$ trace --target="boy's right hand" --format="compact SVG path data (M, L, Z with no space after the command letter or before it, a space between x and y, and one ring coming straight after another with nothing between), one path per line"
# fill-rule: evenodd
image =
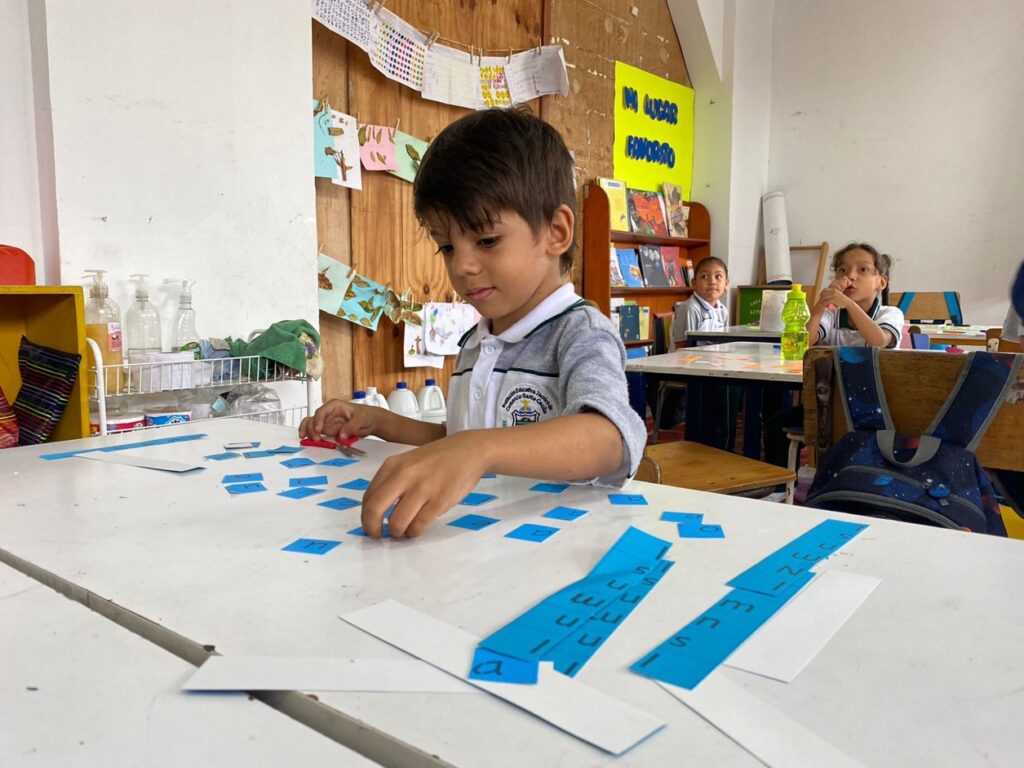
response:
M376 416L381 409L363 405L350 403L339 400L331 400L319 407L313 416L304 418L299 427L299 438L319 439L323 436L344 438L350 436L364 437L373 433L376 425Z

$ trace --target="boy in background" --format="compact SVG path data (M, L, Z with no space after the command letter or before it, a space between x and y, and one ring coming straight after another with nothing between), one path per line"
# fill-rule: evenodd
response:
M482 315L479 325L463 337L449 389L447 425L438 425L400 416L386 410L332 399L299 425L301 437L371 435L420 447L385 460L363 497L362 525L370 536L380 537L384 512L395 503L388 525L392 536L417 536L474 488L483 474L496 473L619 487L631 479L643 455L646 428L629 404L624 370L625 349L612 322L576 295L568 278L573 258L576 210L572 160L557 130L522 109L492 109L469 114L444 129L426 151L413 186L415 214L435 242L455 290Z

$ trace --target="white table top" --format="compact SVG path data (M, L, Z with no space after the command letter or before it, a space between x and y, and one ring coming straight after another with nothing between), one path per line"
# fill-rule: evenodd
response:
M325 765L368 766L376 764L245 694L211 696L182 693L181 686L194 670L193 666L0 562L0 723L0 763L7 766L152 767Z
M694 335L702 338L719 336L726 337L741 337L772 339L779 340L781 331L769 331L761 329L759 325L751 324L729 326L720 331L690 331L688 335Z
M799 385L803 382L802 361L782 361L779 345L756 342L731 342L731 343L682 348L670 353L639 358L627 359L626 371L681 376L731 379L751 381L771 381Z
M814 510L638 483L629 487L649 500L647 507L609 505L605 491L574 487L558 495L528 492L531 482L512 478L483 479L478 489L500 497L484 506L457 508L503 520L479 533L438 524L419 540L376 542L344 534L358 523L358 507L337 513L316 505L321 496L296 502L267 493L231 498L219 486L223 473L262 471L273 491L310 469L286 471L275 458L219 462L199 475L179 476L74 459L53 463L36 458L50 447L7 450L0 473L6 500L0 512L0 548L224 654L400 658L402 654L336 618L346 612L391 598L483 637L541 599L585 574L630 523L674 543L667 556L679 563L592 659L577 679L665 720L667 726L617 760L486 694L320 694L320 700L418 750L400 765L422 765L423 752L455 766L570 766L759 765L757 760L650 681L625 669L726 592L725 582L826 517ZM866 765L1016 765L1024 742L1017 724L1024 670L1018 642L1024 634L1024 605L1015 586L1024 566L1024 543L884 521L872 521L871 527L824 565L882 578L879 588L795 681L788 685L733 670L716 670ZM217 452L226 440L259 439L270 445L295 441L293 433L279 426L226 421L164 429L162 435L206 431L210 439L147 450L164 458L183 459ZM726 529L725 541L678 540L673 525L656 520L663 510L700 512ZM401 447L363 440L370 458L350 467L326 470L333 484L370 475L378 462ZM277 551L299 536L339 539L345 543L321 558ZM539 545L502 537L524 521L554 524L561 532ZM538 517L555 505L587 508L590 513L570 524Z
M960 326L944 325L912 324L920 328L922 333L937 341L947 341L954 342L960 340L984 341L986 337L986 331L994 326L980 325L964 325Z

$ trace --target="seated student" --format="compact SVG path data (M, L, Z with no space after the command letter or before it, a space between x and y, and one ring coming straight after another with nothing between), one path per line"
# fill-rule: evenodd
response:
M446 426L403 417L383 409L331 400L300 424L301 437L368 435L421 447L386 459L363 496L362 523L369 536L380 537L384 512L397 501L388 523L392 536L417 536L474 488L483 474L494 473L621 487L633 476L642 457L647 433L629 403L624 369L625 349L611 321L576 295L568 278L574 250L575 199L573 161L556 129L521 109L490 109L469 114L443 129L426 151L413 185L414 213L436 243L455 290L483 316L480 324L463 337L449 391Z
M685 345L688 331L723 331L727 328L729 319L728 309L722 299L725 295L729 285L727 265L721 260L715 257L708 257L698 263L693 281L693 294L685 301L676 304L670 332L671 340L670 351L674 351L677 346Z
M832 265L835 279L821 294L811 311L811 316L807 326L810 345L828 346L870 346L886 348L898 348L904 325L904 316L900 309L887 305L891 258L866 243L851 243L833 254ZM803 407L797 406L776 411L765 423L765 454L768 461L779 466L786 466L788 459L788 441L784 429L803 425Z

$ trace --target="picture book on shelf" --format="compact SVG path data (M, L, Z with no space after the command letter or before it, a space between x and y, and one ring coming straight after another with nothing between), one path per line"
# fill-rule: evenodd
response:
M626 284L619 265L617 253L615 247L610 245L610 258L609 265L610 287L624 287Z
M619 332L623 342L640 340L640 307L634 304L624 304L618 308L619 322Z
M609 200L610 229L617 231L629 232L630 228L626 197L626 187L624 182L618 180L598 177L597 182L605 191Z
M632 248L617 248L616 253L621 274L625 282L625 285L629 287L644 287L644 282L641 270L639 264L636 250Z
M650 307L644 306L639 306L639 339L646 340L651 338L651 318Z
M633 232L651 235L668 235L664 209L664 201L660 193L643 190L627 189L627 203L631 228Z
M662 263L661 249L657 246L647 245L639 246L641 270L647 287L668 287L669 285Z
M665 182L663 186L667 222L669 233L673 236L683 238L688 237L689 206L685 205L679 188L675 185Z
M685 287L687 286L679 260L680 249L676 246L662 246L661 251L662 263L665 275L671 287Z

